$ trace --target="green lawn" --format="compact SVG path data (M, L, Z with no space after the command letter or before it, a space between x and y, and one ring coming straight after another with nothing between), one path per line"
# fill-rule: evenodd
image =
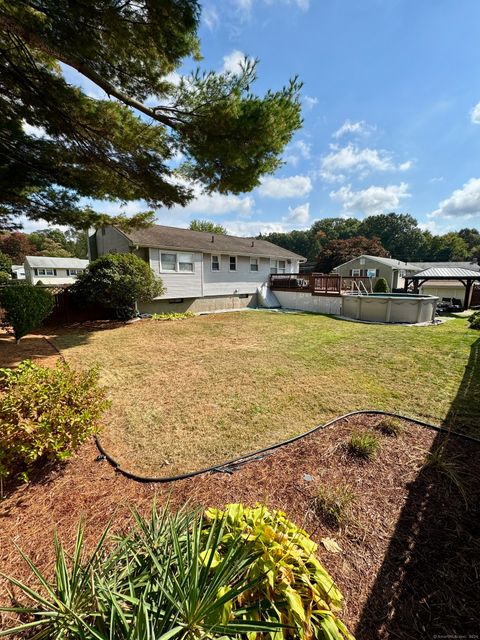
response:
M468 328L466 318L448 320L442 326L412 327L358 324L324 316L259 312L208 315L177 322L144 321L120 328L91 332L68 332L56 337L57 344L69 362L78 367L99 363L102 382L109 387L113 403L102 438L106 446L125 468L144 474L169 475L204 467L290 437L338 415L357 409L381 409L399 412L467 431L480 430L480 334Z

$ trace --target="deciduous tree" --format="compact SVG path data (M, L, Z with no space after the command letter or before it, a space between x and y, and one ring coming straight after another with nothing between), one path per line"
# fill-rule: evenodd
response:
M190 222L189 228L190 230L208 232L216 234L227 235L227 231L225 227L219 224L206 220L199 220L195 219Z
M317 263L315 269L318 272L328 273L335 267L363 254L381 257L388 257L388 253L377 238L366 238L361 236L351 238L342 240L331 240L323 247L317 259Z

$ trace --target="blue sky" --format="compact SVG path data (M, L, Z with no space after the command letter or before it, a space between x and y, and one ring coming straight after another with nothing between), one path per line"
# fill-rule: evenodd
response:
M309 227L315 219L333 216L362 216L391 211L412 213L424 227L438 234L467 226L480 226L480 2L476 0L295 0L204 0L200 33L204 68L235 70L243 55L259 58L257 93L279 88L296 74L305 84L302 92L304 125L285 152L286 164L251 193L238 196L201 195L184 209L158 210L159 223L186 227L192 218L210 219L225 225L231 233L242 235ZM130 213L143 208L141 203L130 203L123 209ZM67 70L66 77L88 88L88 84ZM120 207L111 203L100 208L114 214Z

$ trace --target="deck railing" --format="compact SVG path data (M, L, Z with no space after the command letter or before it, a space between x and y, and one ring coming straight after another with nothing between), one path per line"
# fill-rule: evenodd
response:
M297 274L270 274L270 289L273 291L296 291L308 293L312 295L337 296L349 291L358 291L358 287L363 285L367 291L371 291L372 282L369 278L358 276L351 276L345 277L335 274L321 274L317 273L305 274L295 273Z

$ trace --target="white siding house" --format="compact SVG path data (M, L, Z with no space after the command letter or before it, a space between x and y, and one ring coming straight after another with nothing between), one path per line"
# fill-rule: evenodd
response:
M85 270L89 261L76 258L64 258L37 256L26 256L24 264L25 272L25 277L28 283L35 285L39 282L45 285L57 286L71 284L75 282L79 274Z
M156 225L149 228L123 232L112 225L96 231L93 245L98 256L110 252L133 252L149 263L153 271L163 282L166 291L151 303L138 305L141 312L187 311L206 311L257 306L257 290L268 281L270 273L298 273L300 263L306 261L303 257L263 240L229 236Z

